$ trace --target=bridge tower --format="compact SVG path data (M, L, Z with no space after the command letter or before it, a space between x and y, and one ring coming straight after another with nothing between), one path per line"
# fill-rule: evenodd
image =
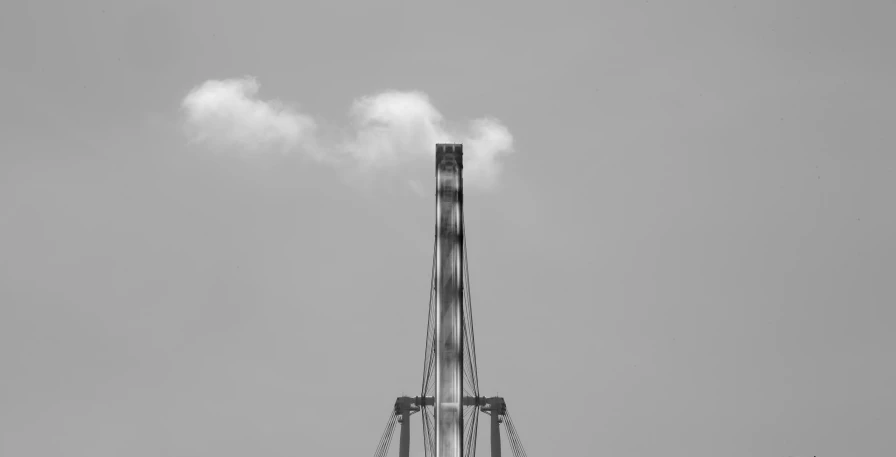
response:
M423 379L420 396L397 398L374 457L385 457L388 453L396 422L400 424L399 457L409 457L410 441L410 415L420 413L424 431L424 449L427 457L475 457L479 413L490 414L491 457L501 457L500 423L504 423L513 457L525 457L525 452L502 397L480 397L467 266L463 204L463 146L459 144L437 144L435 153L436 203L435 239Z

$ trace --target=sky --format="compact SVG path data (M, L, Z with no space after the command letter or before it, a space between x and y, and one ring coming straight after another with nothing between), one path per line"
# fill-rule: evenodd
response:
M896 244L895 67L892 1L556 1L552 2L94 1L10 0L0 6L0 449L0 456L347 456L372 455L396 396L416 394L421 380L434 224L433 141L463 141L468 162L465 214L481 393L504 397L529 455L697 456L896 456L896 332ZM421 423L413 421L412 454L420 455ZM480 429L480 455L488 455L488 429Z

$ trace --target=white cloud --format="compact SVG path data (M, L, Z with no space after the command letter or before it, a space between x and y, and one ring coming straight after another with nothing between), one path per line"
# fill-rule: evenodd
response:
M388 91L357 99L350 108L351 128L343 137L326 141L317 137L314 119L291 108L276 100L264 101L257 98L259 84L254 78L210 80L192 90L183 100L188 130L194 140L217 146L236 146L251 152L300 149L318 161L354 165L354 171L371 172L397 167L408 161L431 158L437 142L460 142L464 144L465 182L484 188L492 187L499 178L501 158L513 152L513 138L508 129L497 119L480 117L459 130L450 126L424 93L417 91Z
M388 91L372 96L364 97L355 101L350 111L357 130L354 138L345 144L348 153L365 166L387 166L416 155L431 153L436 142L450 142L454 140L441 128L442 116L430 102L425 94L418 92L408 92Z
M195 88L183 99L182 106L186 112L186 128L194 141L209 143L216 146L234 145L250 152L256 152L267 149L287 150L295 147L316 128L313 119L300 113L276 100L263 101L256 97L260 87L255 77L247 77L240 79L210 80Z
M464 146L465 174L464 179L474 182L482 186L489 187L493 186L496 182L500 173L501 157L513 152L513 138L508 129L496 119L488 118L484 118L473 121L469 132L463 141Z

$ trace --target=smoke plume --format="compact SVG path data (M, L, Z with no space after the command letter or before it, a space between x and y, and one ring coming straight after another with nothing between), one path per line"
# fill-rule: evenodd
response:
M460 142L464 144L465 167L465 181L482 188L492 187L498 181L502 157L513 152L513 138L509 131L499 120L491 118L474 119L462 129L448 123L423 92L415 91L388 91L356 99L349 110L349 125L335 138L328 138L320 133L314 118L279 100L262 100L258 95L260 84L253 76L237 79L209 80L190 91L183 100L185 130L192 141L218 148L230 148L247 153L286 152L299 151L316 160L367 171L398 167L407 162L431 158L436 142Z

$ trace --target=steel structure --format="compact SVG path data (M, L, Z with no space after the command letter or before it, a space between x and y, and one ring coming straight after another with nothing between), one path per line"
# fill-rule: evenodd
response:
M502 397L480 397L467 266L463 204L463 148L461 144L437 144L435 153L436 203L436 227L423 379L420 395L413 397L399 397L395 403L374 457L385 457L388 453L396 422L400 424L399 457L410 457L410 416L418 412L422 416L424 448L427 457L475 457L479 412L490 415L491 457L501 457L500 423L504 423L511 450L515 457L525 457L525 452Z
M436 430L435 443L437 457L462 457L463 427L463 325L463 279L462 182L462 146L439 144L436 151L436 291L436 358L435 425Z

